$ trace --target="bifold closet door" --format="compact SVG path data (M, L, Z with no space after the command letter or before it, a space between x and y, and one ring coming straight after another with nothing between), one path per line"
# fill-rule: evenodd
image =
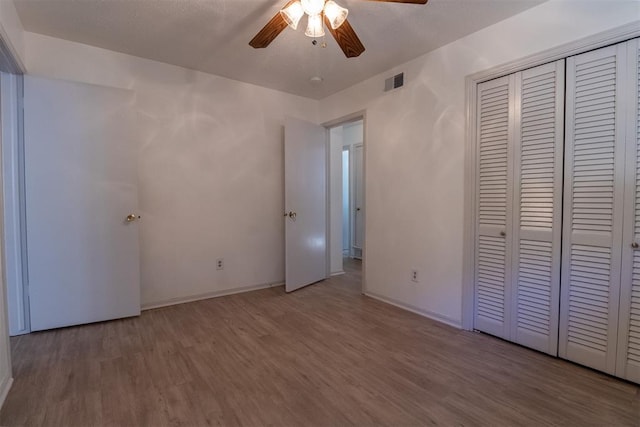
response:
M624 76L626 61L626 44L621 44L578 55L567 60L566 124L563 240L559 353L561 357L610 373L615 373L620 287L624 180L625 182Z
M622 239L622 263L620 297L620 320L619 325L616 375L640 383L640 251L638 247L640 243L640 104L640 43L636 39L627 42L626 91L627 122L625 126L626 136L626 164L624 221L625 221Z
M564 59L559 61L516 73L515 86L514 180L513 285L511 307L511 341L557 356L559 309L561 246L564 101Z
M561 60L478 85L478 116L477 136L478 146L476 266L475 295L475 329L542 351L557 355L560 262L563 126L564 60Z
M476 192L477 196L476 215L474 316L474 329L507 339L510 339L510 301L511 263L512 251L510 235L512 227L512 198L513 186L511 157L512 153L513 121L514 90L515 76L511 75L478 85L477 104L477 160Z

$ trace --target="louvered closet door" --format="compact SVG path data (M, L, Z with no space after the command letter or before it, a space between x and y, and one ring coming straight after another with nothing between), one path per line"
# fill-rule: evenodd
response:
M564 60L516 73L516 95L514 155L514 261L512 303L512 322L511 339L515 342L557 356L559 308L562 200L564 101Z
M512 192L512 180L511 143L513 131L514 76L508 76L478 85L477 110L478 171L476 179L478 199L476 209L476 228L475 293L474 297L475 309L474 327L478 330L503 338L509 338L510 320L508 306L510 302L511 264Z
M618 352L616 374L631 381L640 382L640 249L634 246L640 245L640 95L640 45L637 39L627 43L626 91L627 98L626 149L626 177L624 217L625 221L622 239L622 273L620 296L620 317L618 337Z
M615 372L620 277L623 193L625 156L623 120L623 88L621 78L625 62L625 46L617 45L569 58L567 64L565 175L563 241L563 269L561 281L561 307L559 353L561 357L610 373Z

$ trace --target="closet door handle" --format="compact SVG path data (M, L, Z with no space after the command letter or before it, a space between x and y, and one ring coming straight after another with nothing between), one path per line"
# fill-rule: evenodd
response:
M500 236L502 237L506 237L506 232L504 231L500 231Z
M634 249L638 249L640 246L637 242L633 242L631 245L632 248Z

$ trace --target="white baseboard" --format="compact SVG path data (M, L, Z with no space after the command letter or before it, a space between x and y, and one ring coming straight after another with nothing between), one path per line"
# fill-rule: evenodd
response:
M266 284L248 286L237 288L215 291L202 294L187 296L152 302L144 303L140 306L142 311L191 302L236 294L275 287L284 286L284 282L280 283Z
M365 292L364 295L400 308L439 322L454 327L458 329L462 329L461 322L443 315L409 305L396 300L392 299L370 292Z
M4 380L0 386L0 408L2 408L10 390L13 383L13 377L9 377Z
M346 273L342 270L338 271L329 273L331 277L336 276L343 275Z

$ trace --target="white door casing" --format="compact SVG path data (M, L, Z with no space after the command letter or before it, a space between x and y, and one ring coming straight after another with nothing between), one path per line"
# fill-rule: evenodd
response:
M27 288L26 275L24 200L24 153L22 141L22 75L1 73L0 81L2 94L0 111L2 115L2 161L4 224L5 272L7 287L7 301L9 332L11 336L25 334L31 332L30 323L28 292Z
M289 292L327 278L327 151L326 128L294 118L285 118L285 218L285 289Z
M137 221L126 222L125 217L137 211L137 142L135 136L135 117L133 91L26 76L24 84L26 212L31 325L33 331L138 315L140 311L140 286L138 232Z

